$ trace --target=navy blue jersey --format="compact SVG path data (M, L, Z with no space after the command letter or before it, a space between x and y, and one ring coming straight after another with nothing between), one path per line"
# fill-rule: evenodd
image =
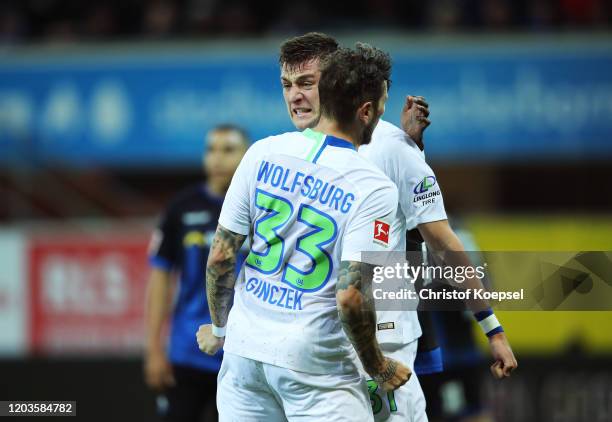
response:
M210 246L216 229L223 201L223 197L210 193L202 184L184 190L178 194L166 209L153 239L150 254L150 262L153 267L170 272L178 272L179 282L171 321L168 354L171 363L193 367L207 371L215 372L219 370L222 357L221 352L214 356L210 356L200 351L196 339L196 332L201 324L211 323L205 288L205 279L206 263Z
M418 346L417 353L414 364L415 373L419 376L442 372L443 370L443 362L442 351L438 343L437 335L437 331L433 321L432 312L426 311L418 311L418 318L421 326L422 334L418 340ZM424 240L417 228L406 231L406 252L423 252ZM419 290L423 288L423 279L419 277L414 286Z

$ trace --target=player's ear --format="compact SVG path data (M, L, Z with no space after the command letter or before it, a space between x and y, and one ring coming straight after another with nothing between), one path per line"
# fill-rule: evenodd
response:
M360 106L357 111L357 117L361 123L365 125L369 124L374 117L374 109L373 104L370 100Z

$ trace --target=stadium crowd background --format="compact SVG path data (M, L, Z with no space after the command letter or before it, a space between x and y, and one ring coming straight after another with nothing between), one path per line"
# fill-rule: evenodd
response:
M395 122L404 94L424 95L430 102L432 125L425 134L426 152L443 190L447 209L483 250L559 251L612 250L612 2L603 0L511 0L359 1L348 6L341 2L258 2L202 0L168 1L115 1L7 0L0 5L0 372L0 400L77 400L80 415L90 420L153 420L153 397L142 382L143 303L147 275L146 246L164 204L181 188L200 180L204 133L216 124L228 122L243 125L254 139L292 128L283 108L276 66L277 47L284 37L312 30L327 31L347 44L361 39L390 50L395 61L394 81L385 117ZM521 366L514 377L500 384L483 377L482 389L498 421L612 421L612 341L610 312L556 312L499 312Z
M350 3L317 1L303 2L285 2L279 1L257 2L242 0L223 1L217 0L92 1L84 2L73 0L6 0L0 7L0 39L6 43L103 41L133 39L159 40L168 38L241 36L247 37L331 29L338 30L360 28L411 31L511 31L515 30L538 31L576 29L580 30L607 29L612 23L612 6L607 0L437 0L433 1L365 0Z

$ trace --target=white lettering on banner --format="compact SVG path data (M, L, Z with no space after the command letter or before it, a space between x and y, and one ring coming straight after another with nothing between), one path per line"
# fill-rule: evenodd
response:
M34 112L34 101L29 93L19 90L11 90L7 91L0 91L0 124L4 132L13 136L21 136L28 131L33 124Z
M127 273L127 262L117 255L108 254L94 260L80 259L58 255L52 255L46 258L42 266L42 281L43 303L48 310L54 312L72 312L85 314L108 315L125 312L129 304L128 300L129 284Z
M118 230L113 234L105 231L103 235L77 234L65 233L61 236L30 238L29 268L32 303L31 320L32 349L40 353L69 353L73 352L102 353L138 353L144 341L144 302L147 276L149 272L147 261L147 234L139 232L128 235Z
M12 231L0 231L0 279L0 355L14 355L26 353L27 347L27 314L28 310L27 301L28 294L26 290L27 282L25 275L25 240L22 234Z
M82 95L76 83L60 82L53 85L42 113L42 126L45 131L51 134L69 136L75 136L81 128L82 116L84 105L82 101Z
M124 139L131 127L133 111L126 89L118 80L110 79L112 80L103 80L96 85L91 100L91 127L94 134L102 141L110 144L118 142Z

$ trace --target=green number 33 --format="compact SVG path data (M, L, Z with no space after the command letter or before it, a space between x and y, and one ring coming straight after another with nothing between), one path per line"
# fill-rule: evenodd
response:
M301 269L287 262L282 275L282 281L297 289L304 291L316 291L323 287L329 279L333 270L333 262L331 257L324 247L334 242L337 236L337 224L332 217L307 204L301 204L297 213L297 221L313 229L297 239L295 249L309 257L311 263L310 268ZM255 206L266 213L255 222L254 234L266 242L264 250L259 251L252 248L246 260L246 265L265 274L275 273L281 267L286 251L285 239L279 232L286 225L293 215L293 206L288 200L257 188L255 200Z

